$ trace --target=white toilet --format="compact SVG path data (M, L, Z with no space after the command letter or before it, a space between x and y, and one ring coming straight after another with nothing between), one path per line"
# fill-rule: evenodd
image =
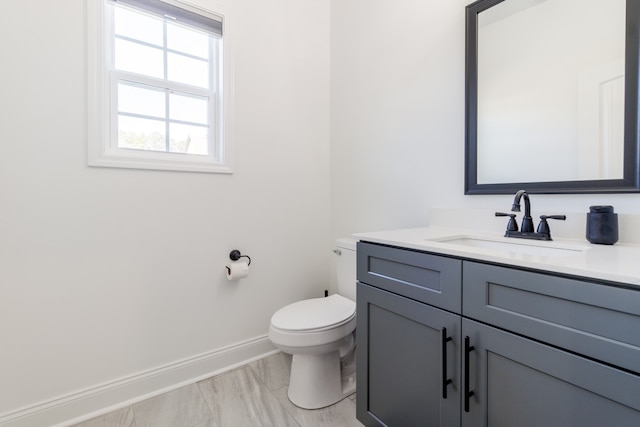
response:
M269 337L273 344L282 351L293 355L288 393L290 401L301 408L314 409L325 407L335 403L355 392L355 371L356 281L356 241L348 239L339 239L336 243L338 287L338 293L324 298L314 298L293 303L278 310L271 318Z

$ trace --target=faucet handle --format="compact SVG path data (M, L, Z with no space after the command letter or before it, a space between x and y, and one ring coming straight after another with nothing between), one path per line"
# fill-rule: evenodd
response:
M566 215L541 215L540 218L540 222L537 229L537 233L543 234L548 236L550 240L550 229L546 219L566 220Z
M510 219L507 225L507 231L518 231L518 226L516 220L515 221L516 214L507 213L499 212L495 212L495 216L498 217L510 217Z
M551 219L562 220L566 220L566 215L541 215L540 218L542 220Z

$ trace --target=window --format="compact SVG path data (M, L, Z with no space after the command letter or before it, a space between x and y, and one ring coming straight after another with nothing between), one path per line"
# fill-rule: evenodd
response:
M226 43L228 37L222 17L207 10L202 10L171 0L91 0L89 10L89 165L95 166L120 167L230 173L230 122L229 118L230 90Z

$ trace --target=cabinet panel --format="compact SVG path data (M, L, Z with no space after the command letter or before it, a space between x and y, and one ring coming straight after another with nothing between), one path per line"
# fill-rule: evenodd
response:
M357 338L357 418L367 426L454 426L460 424L459 356L460 317L444 311L358 282L357 297L357 319L358 325ZM446 388L446 399L442 397L444 376L453 381ZM446 374L443 374L443 344L446 349ZM445 327L450 341L443 343L442 336Z
M624 426L637 427L640 423L640 377L552 347L463 318L463 336L469 336L471 344L474 348L469 354L469 388L475 394L470 397L469 412L462 413L462 425L466 427L493 426L544 427Z
M357 276L359 281L423 302L448 310L460 313L461 307L461 291L462 261L455 259L408 250L360 242L357 248Z
M465 261L463 267L463 315L579 353L640 373L640 294L640 290L627 289L537 273Z

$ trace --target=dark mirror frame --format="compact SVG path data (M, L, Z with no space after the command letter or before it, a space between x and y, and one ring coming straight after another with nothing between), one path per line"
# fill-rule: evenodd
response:
M640 192L640 153L639 142L640 119L638 115L640 30L640 0L626 0L625 84L624 141L624 162L622 179L561 181L547 182L523 182L484 184L477 184L477 87L478 71L477 66L478 44L478 14L506 0L480 0L466 6L466 93L465 168L465 195L488 194L507 194L514 193L520 189L525 189L530 193L554 194L607 193L625 193Z

